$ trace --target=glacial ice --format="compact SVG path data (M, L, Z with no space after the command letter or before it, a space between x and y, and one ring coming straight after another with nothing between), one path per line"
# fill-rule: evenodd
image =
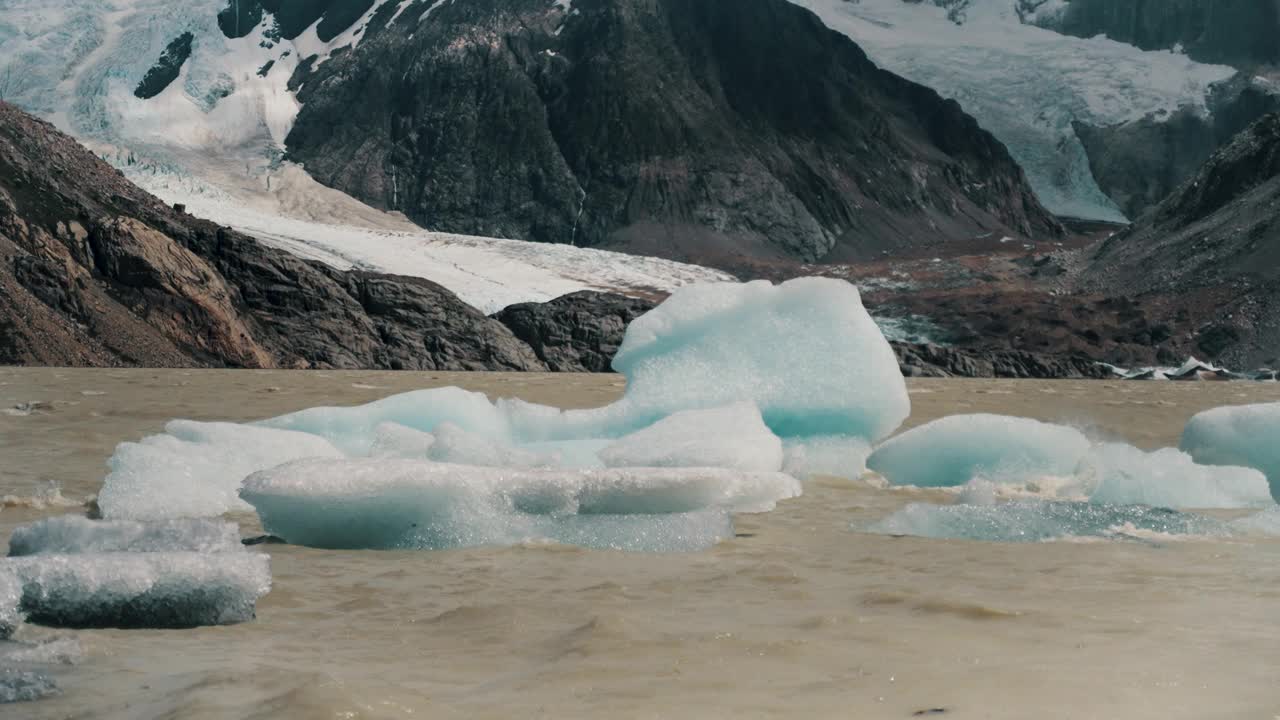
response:
M1089 537L1114 538L1143 538L1154 534L1172 535L1218 536L1229 534L1226 524L1209 518L1141 505L1111 505L1077 502L1031 500L1005 503L941 505L914 503L867 528L869 532L893 535L906 535L942 539L961 539L998 542L1030 542Z
M1081 459L1090 448L1090 442L1081 432L1069 427L1039 422L1031 419L987 414L973 414L944 417L908 431L883 443L867 458L867 467L883 476L893 485L910 485L922 487L954 487L964 485L976 477L994 480L1072 475Z
M237 526L232 523L209 519L179 519L150 522L128 521L96 521L80 516L66 515L41 520L14 528L9 541L9 557L43 554L72 554L122 552L200 552L205 553L239 551L243 550Z
M893 432L910 413L909 397L895 355L863 305L857 289L847 282L821 278L799 278L775 286L765 280L741 284L704 284L682 288L655 309L632 322L613 362L614 368L628 377L627 395L619 404L628 410L634 427L685 409L708 409L750 399L759 407L766 425L781 438L838 434L878 441Z
M363 459L346 461L302 460L249 476L240 495L257 509L265 530L292 543L327 548L445 548L509 543L540 539L570 541L593 547L613 547L626 543L626 533L654 535L654 544L680 549L679 537L665 537L673 529L699 540L723 535L728 512L761 512L773 509L777 501L800 495L799 481L780 473L752 473L712 468L649 468L590 470L546 469L524 470L453 465L420 461Z
M23 585L22 606L31 622L64 627L174 628L237 623L253 619L256 600L270 590L271 581L267 556L250 552L222 553L161 552L157 553L103 553L60 555L36 555L0 560L0 573L8 572L18 577Z
M861 438L840 436L820 436L811 438L792 440L784 444L783 472L801 479L824 476L855 480L861 478L866 472L866 461L872 450L870 444Z
M5 640L11 637L23 620L20 607L22 596L22 587L21 580L15 575L0 568L0 640Z
M652 425L622 438L601 450L598 455L606 467L715 467L751 472L775 472L781 469L783 458L782 441L765 425L759 410L751 402L742 402L720 408L676 412Z
M303 457L342 457L341 453L320 436L228 423L205 423L176 420L166 424L166 434L150 436L137 443L121 443L109 461L110 472L97 499L103 517L109 519L139 519L210 516L233 510L251 510L236 495L242 479L252 472Z
M1190 455L1173 448L1166 448L1149 453L1125 444L1112 443L1096 446L1085 456L1076 472L1082 486L1093 489L1089 497L1091 502L1116 505L1135 504L1163 507L1209 509L1263 507L1274 505L1264 474L1250 468L1225 466L1208 466L1196 464Z
M1275 441L1280 435L1280 403L1224 406L1202 412L1191 418L1184 429L1180 444L1181 449L1186 452L1198 463L1209 465L1230 465L1250 467L1261 471L1267 478L1273 498L1280 503L1280 444Z
M43 672L25 670L13 668L0 668L0 705L13 703L34 701L57 694L59 690L53 679Z
M100 500L106 518L209 516L253 507L269 531L294 543L346 547L449 547L544 538L601 547L693 548L725 534L729 513L771 509L777 500L800 494L799 482L778 472L785 460L794 471L859 476L869 443L891 433L909 413L909 398L893 352L860 302L858 290L845 281L810 278L782 283L715 284L681 288L657 309L631 323L615 364L628 378L625 396L608 407L586 410L565 410L451 388L416 391L349 408L317 407L247 425L173 422L166 434L119 447Z

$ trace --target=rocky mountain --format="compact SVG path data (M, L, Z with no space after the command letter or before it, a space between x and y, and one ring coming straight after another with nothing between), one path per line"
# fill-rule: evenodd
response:
M1135 225L1100 245L1083 274L1082 288L1138 297L1162 306L1167 317L1182 317L1194 330L1191 340L1202 355L1238 367L1276 364L1280 359L1280 114L1271 114L1253 124L1217 153L1183 186Z
M547 367L504 326L466 305L445 289L422 279L339 271L265 247L253 239L166 206L124 179L118 172L64 134L8 104L0 102L0 363L88 366L139 365L149 366L316 367L539 370Z
M938 253L985 233L1053 239L1063 230L1039 204L1007 150L952 101L876 67L848 37L828 29L815 15L784 0L575 0L571 5L544 0L470 0L466 2L385 4L371 15L356 46L317 65L304 59L290 81L302 106L287 140L288 155L319 180L379 208L402 211L426 228L618 249L721 265L736 256L837 262L889 253Z
M1146 50L1177 49L1202 62L1226 64L1247 68L1280 63L1280 4L1273 0L1067 0L1058 12L1039 14L1037 23L1064 33L1086 38L1102 35Z

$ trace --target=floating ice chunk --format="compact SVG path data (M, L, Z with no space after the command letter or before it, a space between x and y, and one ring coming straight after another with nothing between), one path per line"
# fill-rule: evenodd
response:
M237 526L232 523L209 519L180 519L151 522L127 521L97 521L79 516L68 515L41 520L15 528L10 538L9 557L42 554L71 554L117 552L223 552L243 550Z
M806 479L818 476L838 477L853 480L861 478L866 473L866 461L872 450L869 444L861 438L841 436L820 436L806 439L788 441L784 446L784 458L783 471L797 478Z
M998 480L1007 478L1021 480L1041 476L1071 476L1081 459L1090 448L1090 442L1081 432L1069 427L1044 423L1032 419L986 414L946 416L887 440L867 458L867 467L885 477L891 484L927 487L951 487L964 485L976 477Z
M204 423L188 421L172 421L165 426L166 434L151 436L138 443L124 443L117 447L109 463L110 471L97 501L104 517L110 519L140 519L217 516L231 510L251 510L236 496L241 482L250 473L296 459L311 457L340 457L341 453L323 438L309 434L227 423Z
M20 606L22 595L22 584L20 578L0 567L0 641L10 638L22 621Z
M1231 465L1255 468L1267 476L1273 498L1280 502L1280 444L1275 441L1280 435L1280 403L1218 407L1195 415L1185 427L1179 446L1198 463L1209 465Z
M268 556L247 552L239 553L114 553L63 555L33 555L0 561L0 572L9 571L23 582L22 606L30 622L68 627L174 628L237 623L253 619L256 600L267 593L271 587Z
M1167 448L1148 453L1126 444L1106 444L1094 447L1082 461L1077 473L1083 485L1093 488L1090 498L1091 502L1107 504L1135 504L1179 508L1241 508L1274 505L1266 479L1261 472L1250 468L1223 466L1212 467L1195 464L1190 456L1174 448Z
M22 702L30 702L54 695L60 692L55 682L46 673L9 668L0 668L0 704L6 704Z
M512 438L509 418L482 393L472 392L452 387L416 391L392 396L362 406L352 407L322 407L312 408L255 423L257 427L309 433L326 439L348 456L359 457L369 456L379 429L386 430L385 423L393 423L404 428L430 433L441 423L450 422L467 431L498 439Z
M531 468L557 466L560 460L553 454L542 454L517 448L498 440L491 439L477 433L470 432L449 421L436 426L434 430L435 441L427 454L430 459L438 462L491 467Z
M1158 535L1219 536L1229 534L1226 525L1210 518L1140 505L1107 505L1079 502L1041 501L1019 501L1010 503L940 505L913 503L868 528L871 532L894 535L907 535L943 539L962 539L1001 542L1031 542L1080 537L1127 538Z
M874 441L889 435L910 413L908 394L893 351L862 304L857 288L845 281L821 278L801 278L775 286L765 280L742 284L701 284L677 289L663 304L632 322L612 366L628 378L626 399L630 414L655 419L680 410L714 408L741 401L754 401L770 429L782 438L818 435L855 435Z
M12 664L72 665L81 661L84 656L84 649L75 637L61 637L30 643L13 641L0 644L0 667Z
M511 543L530 539L607 538L606 547L625 546L616 529L630 527L651 536L649 546L675 543L676 538L661 535L691 522L703 528L707 517L682 520L662 516L710 511L759 512L773 509L777 501L800 495L799 481L780 473L746 473L720 469L516 470L401 460L356 460L341 462L318 460L297 462L251 475L240 494L257 509L265 530L292 543L326 548L438 548Z
M379 458L426 458L431 448L435 443L435 435L394 423L388 422L377 425L374 430L369 456Z
M775 472L781 469L783 456L782 443L764 423L760 411L749 401L715 409L682 411L672 414L649 427L626 436L602 450L598 455L606 467L716 467L752 472Z

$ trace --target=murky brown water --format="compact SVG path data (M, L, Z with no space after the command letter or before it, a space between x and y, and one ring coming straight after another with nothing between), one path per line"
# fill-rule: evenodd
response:
M876 520L921 495L846 482L816 481L774 513L738 518L738 538L704 553L673 555L624 554L545 546L430 552L338 552L271 546L274 587L252 624L190 631L57 631L27 628L25 638L75 636L86 649L83 661L55 671L65 694L36 704L0 706L2 718L742 718L905 718L934 707L955 718L1276 718L1280 711L1280 541L1000 544L889 538L856 533L848 525ZM35 400L48 404L26 416L0 414L0 493L29 498L52 482L70 499L95 493L113 444L158 431L168 418L252 420L318 404L355 404L409 389L450 384L562 406L600 406L622 392L621 378L611 376L0 369L0 409ZM1078 423L1146 447L1174 444L1185 420L1197 410L1223 404L1280 400L1280 385L1245 384L955 381L912 381L913 424L957 412L991 411ZM0 534L25 521L69 509L0 508Z

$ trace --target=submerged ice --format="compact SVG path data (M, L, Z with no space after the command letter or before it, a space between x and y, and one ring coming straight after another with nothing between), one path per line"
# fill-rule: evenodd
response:
M297 543L347 547L439 547L545 538L602 547L679 549L709 544L727 533L729 513L771 509L776 501L799 494L801 486L781 469L857 477L869 446L893 432L909 414L909 398L893 351L863 306L857 288L844 281L808 277L783 283L710 284L686 287L631 324L613 365L627 377L625 396L609 406L587 410L566 410L448 388L411 392L352 408L314 408L246 425L174 421L163 434L118 448L99 503L109 519L202 517L255 508L269 531Z
M151 522L127 521L97 521L79 516L67 515L42 520L15 528L9 540L9 557L43 554L71 554L121 552L230 552L242 549L238 528L235 524L211 519L182 519Z
M940 539L961 539L1000 542L1031 542L1090 537L1115 538L1138 538L1153 535L1222 535L1227 533L1226 525L1210 518L1140 505L1111 505L1080 502L1046 501L1033 500L1004 503L940 505L914 503L867 528L870 532L894 535L906 535Z

